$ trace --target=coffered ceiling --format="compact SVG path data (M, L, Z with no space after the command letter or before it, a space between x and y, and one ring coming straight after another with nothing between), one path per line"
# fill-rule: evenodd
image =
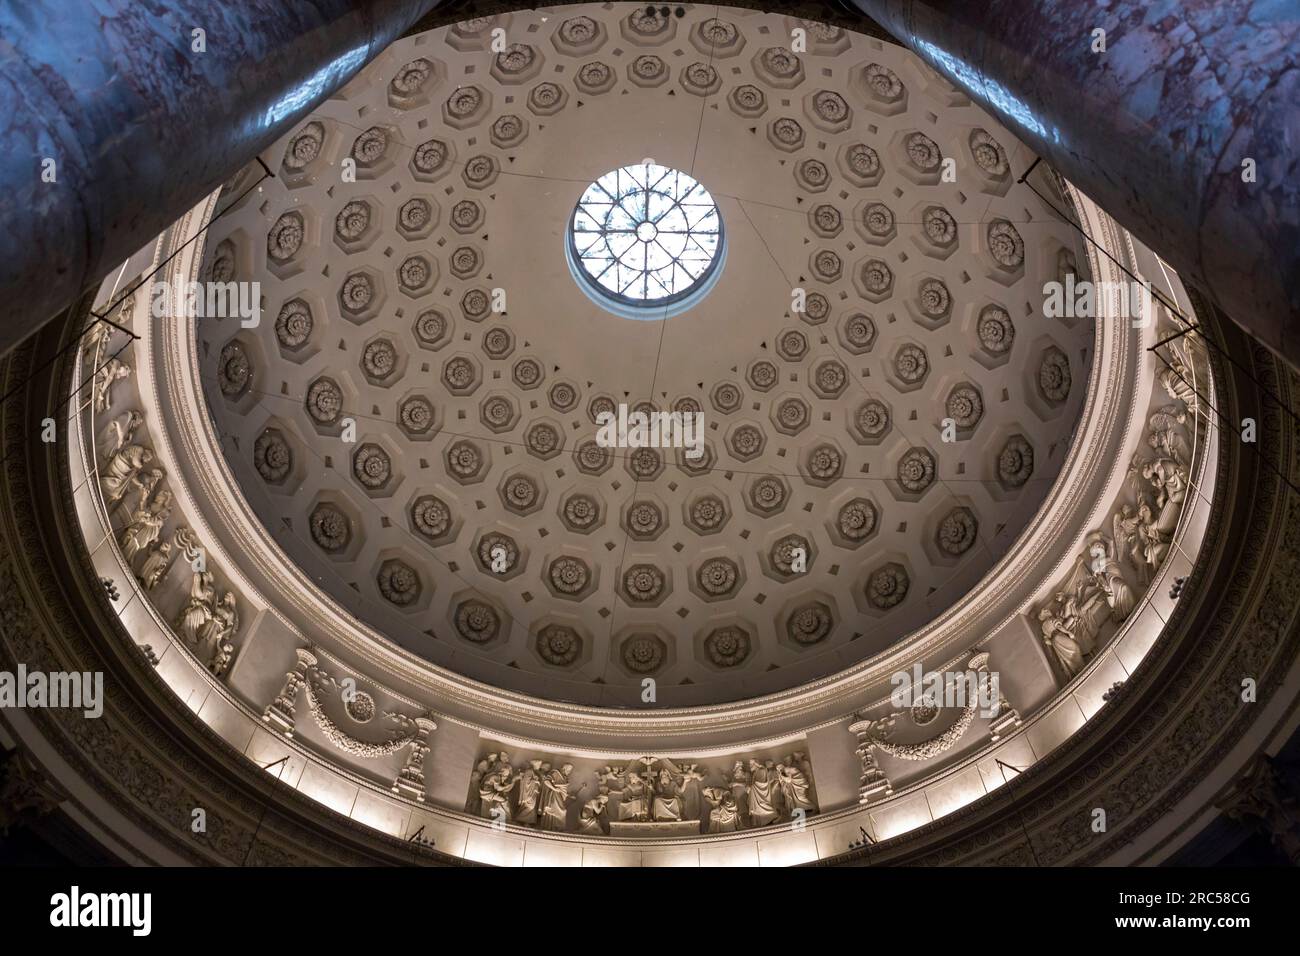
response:
M486 682L563 701L593 682L625 688L629 708L641 704L642 678L704 686L717 702L765 693L826 676L882 650L965 594L1013 543L1055 481L1085 398L1094 332L1088 322L1042 318L1041 289L1083 259L1069 227L1015 179L1034 158L994 122L900 47L779 16L736 10L651 18L631 3L521 13L434 30L399 41L266 157L274 179L252 166L227 187L229 210L206 235L205 276L260 281L264 319L256 328L200 319L202 378L229 465L278 544L340 602L399 645ZM605 312L575 284L563 252L571 214L584 189L608 171L647 159L691 174L718 201L728 247L715 288L694 307L665 321L636 321ZM703 412L707 452L697 461L674 449L603 448L596 444L596 414L620 405ZM805 549L807 571L793 569L794 548Z

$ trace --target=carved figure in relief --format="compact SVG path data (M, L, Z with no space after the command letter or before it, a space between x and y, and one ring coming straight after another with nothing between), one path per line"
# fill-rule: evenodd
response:
M602 789L598 796L586 802L581 810L578 826L578 832L584 834L602 835L605 831L601 819L607 816L608 792Z
M122 503L126 503L130 498L130 492L134 491L137 495L137 507L143 507L165 475L162 469L154 468L147 471L140 471L129 480L129 491L123 498Z
M514 777L517 791L514 821L524 825L534 826L538 821L541 808L542 786L542 760L533 760Z
M479 760L470 776L469 796L466 803L466 812L476 815L481 815L481 807L480 788L485 777L495 769L502 755L493 751L480 760ZM509 755L505 755L507 760Z
M578 819L570 823L570 811L588 785L572 786L573 763L563 763L556 770L541 758L529 759L524 767L512 769L508 753L490 753L478 762L471 774L466 811L486 819L499 819L506 813L512 823L551 832L605 833L611 819L617 824L698 824L702 832L732 832L796 818L799 813L816 813L817 805L811 765L805 752L796 752L780 760L737 760L731 773L722 775L720 784L703 788L709 772L697 764L678 764L668 758L642 757L620 766L606 766L597 771L599 795L583 804ZM751 783L753 787L753 816L750 807ZM633 826L620 835L637 831Z
M172 546L170 542L165 541L155 544L138 572L138 577L146 590L151 590L157 586L166 574L170 565Z
M1188 471L1171 458L1158 458L1143 465L1142 474L1157 491L1156 508L1158 509L1157 528L1162 534L1172 536L1175 531L1188 486Z
M1099 627L1115 613L1109 597L1091 563L1096 557L1089 555L1077 560L1070 577L1048 606L1040 610L1039 618L1045 643L1065 672L1071 676L1081 668L1083 659L1092 653ZM1113 547L1107 538L1102 546L1104 554L1113 555ZM1117 598L1122 606L1126 600L1121 593ZM1094 541L1105 536L1094 535Z
M486 819L509 819L509 797L514 785L512 768L509 763L507 754L502 753L497 761L491 765L480 781L478 788L480 816Z
M1187 414L1175 405L1167 405L1152 414L1149 421L1148 445L1163 456L1172 459L1182 466L1191 466L1191 447L1183 427L1187 420Z
M214 658L220 646L229 642L238 628L239 622L235 594L230 591L225 591L220 601L213 606L212 618L202 636L203 641L212 646Z
M1163 533L1148 501L1144 497L1139 506L1138 517L1138 533L1139 545L1148 580L1164 560L1170 547L1169 537Z
M120 541L124 557L128 565L132 565L137 555L150 547L159 539L163 526L170 516L172 497L169 491L163 489L151 505L142 504L132 513L130 522L123 532Z
M1145 563L1140 535L1140 516L1131 505L1125 503L1113 517L1112 522L1116 552L1119 557L1126 560L1137 570L1140 584L1146 585L1147 581Z
M1135 607L1135 598L1133 592L1124 577L1116 556L1113 542L1104 535L1096 535L1089 549L1090 560L1089 564L1101 593L1112 611L1112 618L1117 622L1123 622Z
M82 348L82 355L91 361L92 366L98 366L100 356L106 348L111 336L113 329L108 323L97 320L85 335L85 339Z
M1193 451L1188 424L1195 421L1196 393L1180 376L1189 378L1197 343L1194 333L1188 333L1183 344L1173 342L1174 369L1159 373L1160 381L1175 402L1160 407L1149 416L1145 444L1157 454L1152 460L1135 453L1129 466L1127 478L1133 501L1120 502L1110 519L1113 540L1099 530L1088 537L1085 555L1079 560L1063 588L1038 614L1043 641L1067 679L1078 673L1097 645L1099 630L1107 617L1117 625L1129 617L1136 605L1137 593L1125 574L1126 563L1135 570L1138 589L1146 589L1169 554L1190 486Z
M115 456L131 442L135 432L143 422L143 414L137 410L131 410L111 423L112 438L107 451L109 457Z
M724 833L735 832L743 828L739 806L735 796L729 787L708 787L703 789L703 794L710 807L708 823L706 829L706 833Z
M748 816L751 826L760 827L776 822L781 816L778 808L779 790L775 765L771 760L763 762L751 758L748 765Z
M133 486L132 482L142 469L149 465L153 460L153 451L143 446L136 444L125 447L111 456L105 466L101 478L106 504L111 510L121 503Z
M567 762L557 769L544 768L542 779L542 808L540 822L541 829L551 831L563 831L567 829L568 811L570 802L578 797L569 795L570 779L574 766Z
M805 753L795 752L791 757L789 763L777 762L776 769L780 788L787 815L798 809L807 813L815 812L816 802L813 796L811 770Z
M94 411L99 412L107 411L112 406L112 388L116 382L125 378L131 374L131 368L116 358L109 358L96 374L94 389Z
M609 793L619 798L617 814L619 821L648 822L651 818L651 802L654 795L653 790L649 783L637 771L627 771L621 790L609 787Z
M748 810L748 798L749 776L742 761L736 761L732 769L729 783L729 787L734 799L741 817L741 826L746 829L749 825Z
M226 640L218 646L208 666L215 677L223 677L234 658L234 644Z
M1060 600L1058 596L1058 602L1040 609L1039 617L1044 643L1068 679L1079 673L1083 666L1083 652L1079 644L1075 639L1065 618L1056 612Z
M1195 416L1198 409L1198 397L1192 384L1194 380L1192 355L1195 347L1195 332L1187 334L1187 343L1186 347L1176 341L1170 344L1166 366L1163 362L1157 376L1159 382L1169 396L1183 403L1189 415Z
M654 821L681 821L684 817L685 778L673 775L666 767L660 770L654 793L652 812Z
M207 570L193 573L190 592L190 597L177 622L176 629L191 643L197 643L207 630L214 616L215 589L212 576Z

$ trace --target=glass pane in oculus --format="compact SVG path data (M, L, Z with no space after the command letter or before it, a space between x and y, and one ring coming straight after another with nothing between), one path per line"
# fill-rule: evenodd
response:
M707 190L689 175L660 165L644 164L619 168L601 177L584 192L571 219L569 252L580 278L604 297L617 304L640 307L648 310L681 302L705 285L719 266L724 238L719 209Z

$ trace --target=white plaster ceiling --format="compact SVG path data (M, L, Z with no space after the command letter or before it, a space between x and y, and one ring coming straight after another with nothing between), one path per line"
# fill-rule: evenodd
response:
M627 687L627 706L640 706L642 677L698 687L700 702L737 699L815 680L880 651L975 587L1037 510L1055 479L1086 395L1092 329L1041 317L1041 287L1078 255L1072 230L1015 179L1034 158L1000 127L900 47L813 26L807 53L789 54L794 19L727 8L690 7L684 19L646 20L639 5L609 3L490 18L401 40L264 158L275 172L208 231L205 269L262 283L264 321L254 330L214 321L200 327L204 383L228 460L256 511L287 553L358 616L429 660L500 686L564 700L592 682ZM717 199L727 232L728 256L718 284L700 305L663 323L622 319L600 309L575 285L564 259L564 233L578 196L599 175L647 157L695 176ZM704 410L709 451L702 467L672 452L584 454L601 401L674 407L686 399ZM808 572L783 573L783 546L808 545ZM484 557L494 543L506 546L510 570L494 574ZM811 293L807 315L791 314L792 287ZM233 197L258 180L255 165L229 186ZM495 289L505 290L505 312L480 311ZM958 419L957 442L941 441L943 418ZM359 162L355 184L339 175L346 156ZM489 50L493 28L505 30L506 53ZM955 159L956 182L942 182L943 158ZM343 419L356 421L356 443L342 441ZM870 534L852 530L869 512Z

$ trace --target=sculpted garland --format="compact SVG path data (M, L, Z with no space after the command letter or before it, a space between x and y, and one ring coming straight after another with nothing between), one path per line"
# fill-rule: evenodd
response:
M897 721L897 713L889 713L876 719L862 713L847 729L857 737L856 754L861 762L860 803L867 804L893 794L892 784L878 760L877 754L882 753L899 760L921 762L933 759L947 752L965 736L980 709L982 693L990 693L986 705L993 705L983 715L989 722L990 740L996 741L1022 725L1021 715L998 689L994 700L991 691L976 688L998 688L997 684L990 681L990 655L986 652L972 654L965 667L966 682L957 690L964 693L964 700L956 717L946 729L926 739L908 743L891 740ZM941 701L923 697L909 708L910 723L919 727L935 722L940 712Z

